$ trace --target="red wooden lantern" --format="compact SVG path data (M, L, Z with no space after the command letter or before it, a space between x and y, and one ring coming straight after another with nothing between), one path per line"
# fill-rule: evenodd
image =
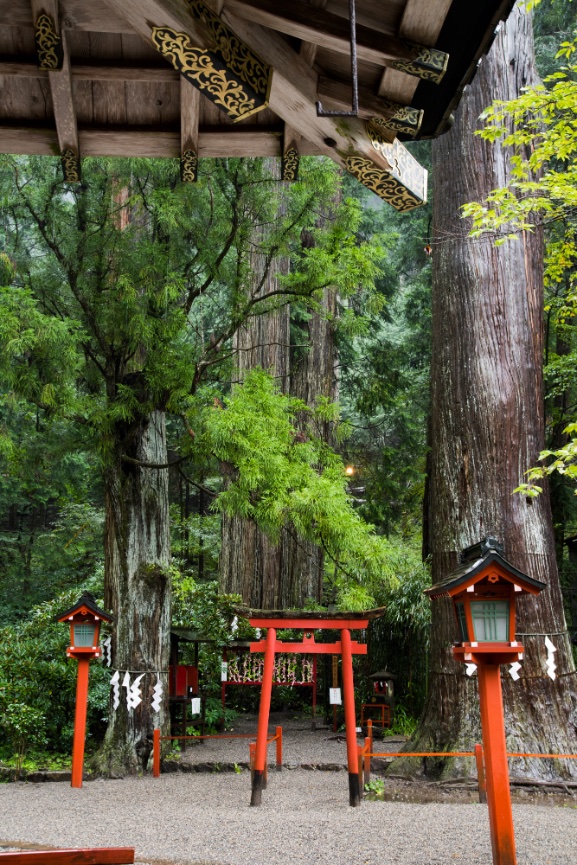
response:
M84 658L88 659L100 657L102 652L99 646L99 631L101 621L112 622L112 617L98 607L92 595L85 591L75 605L57 618L58 622L68 622L70 626L70 645L66 651L68 657Z
M515 638L516 620L516 599L524 594L538 595L547 585L524 574L504 559L502 546L495 538L487 537L481 542L462 551L460 568L425 592L430 598L450 597L453 603L459 640L454 645L453 653L457 659L466 663L483 664L491 663L496 664L510 663L522 659L524 648Z
M101 650L98 644L101 621L112 622L114 618L98 607L91 593L85 592L74 606L57 617L57 621L70 623L70 645L66 651L67 656L78 660L78 668L73 745L71 787L82 787L83 766L88 690L89 663L92 658L100 657Z
M524 574L504 559L502 545L495 538L489 537L461 552L461 567L425 592L431 598L451 597L453 603L459 639L454 645L453 654L456 659L469 665L468 672L472 673L477 667L481 721L487 780L487 794L494 865L516 865L515 842L510 793L500 671L500 665L519 661L523 658L524 648L516 639L516 599L524 594L536 595L546 588L546 584Z

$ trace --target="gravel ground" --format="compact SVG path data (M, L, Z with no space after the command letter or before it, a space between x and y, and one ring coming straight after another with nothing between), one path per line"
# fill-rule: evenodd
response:
M271 713L269 725L269 735L274 734L276 726L282 726L283 734L283 764L289 768L296 768L300 766L330 766L334 768L346 769L347 761L345 736L343 732L337 733L317 720L317 728L313 730L311 724L311 718L306 716L292 716L285 713ZM181 756L181 761L197 765L205 763L249 763L249 742L256 739L257 719L256 715L239 715L234 724L233 734L251 734L252 739L208 739L201 743L189 743L186 750ZM398 736L374 741L378 751L398 751L407 738ZM270 743L268 751L268 759L271 766L275 761L275 743ZM364 744L363 738L359 735L358 744Z
M358 809L349 808L347 774L299 770L271 773L261 808L250 808L249 772L222 774L166 774L155 780L149 777L87 782L80 791L62 783L16 783L0 785L0 844L36 844L65 847L133 845L140 862L209 863L213 865L402 865L429 865L461 861L465 865L488 865L491 861L487 808L478 804L412 804L364 800ZM577 809L573 807L545 807L518 804L514 808L519 865L567 865L574 860L577 847Z
M271 716L271 732L278 722L284 727L283 772L269 771L269 783L260 808L250 808L250 776L248 771L165 773L157 780L150 777L87 781L80 791L65 783L13 783L0 785L0 849L19 844L61 847L100 846L133 846L140 863L182 863L186 865L432 865L461 862L465 865L491 865L491 855L487 808L477 803L474 790L454 795L438 788L416 789L406 782L385 781L393 801L364 801L355 810L348 805L348 779L345 771L311 771L312 767L334 769L346 765L346 744L328 729L310 730L310 719ZM577 798L546 797L550 804L514 804L518 865L570 865L577 851ZM186 762L234 766L248 760L248 745L246 740L210 740L204 745L193 745L181 758ZM255 717L239 718L234 732L256 731ZM402 739L375 742L377 750L393 750L401 746ZM274 761L274 746L269 748L269 761ZM562 807L550 807L554 800Z

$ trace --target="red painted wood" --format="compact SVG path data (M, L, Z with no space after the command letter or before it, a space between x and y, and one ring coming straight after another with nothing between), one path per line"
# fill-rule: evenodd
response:
M134 861L134 848L126 847L107 847L105 848L87 848L52 850L33 850L1 852L0 859L4 865L131 865Z
M89 671L89 658L78 658L78 665L76 699L73 745L71 787L82 788L83 765L85 742L88 689Z
M342 646L340 641L333 643L317 643L313 641L300 643L291 643L277 640L275 644L275 652L280 653L284 652L298 654L342 654ZM367 655L367 648L366 644L361 644L356 641L351 641L351 650L352 654ZM250 644L250 649L251 653L264 652L263 641L255 642Z
M354 695L354 687L351 644L350 631L344 627L341 631L343 698L346 734L347 758L349 777L353 774L358 774L358 750L356 732L356 717ZM359 804L359 800L353 801L349 803L354 806Z
M153 732L153 777L158 778L160 775L160 728L155 728Z
M478 666L478 681L485 764L488 806L493 856L493 865L517 865L509 780L502 697L500 667L496 664L489 663Z
M479 797L479 803L487 803L487 795L484 762L484 758L482 746L479 744L475 744L475 755L478 779Z
M281 772L282 768L282 754L283 750L282 733L282 726L277 726L275 735L276 741L276 770Z
M276 633L275 627L268 627L266 639L263 675L257 732L255 760L255 771L264 773L267 754L267 738L274 668Z
M318 629L341 630L344 628L351 629L365 629L368 625L368 619L310 619L296 618L292 619L278 618L269 618L250 617L249 621L252 627L266 628L273 627L279 629L294 629L303 630L307 632Z

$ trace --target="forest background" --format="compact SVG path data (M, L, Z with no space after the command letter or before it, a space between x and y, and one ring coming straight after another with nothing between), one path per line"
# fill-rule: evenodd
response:
M288 191L275 181L270 163L246 160L205 160L197 188L184 190L177 182L177 167L165 163L88 160L81 190L66 190L52 161L7 158L1 163L0 272L1 425L0 434L0 757L6 762L43 762L70 753L76 667L65 659L66 632L52 620L85 590L104 600L105 466L115 445L114 429L130 425L136 399L166 416L165 461L170 503L172 624L197 627L223 645L230 639L233 596L221 594L223 519L255 517L274 535L280 531L270 507L280 496L277 473L295 471L305 490L306 468L323 466L328 503L324 532L318 534L319 516L303 503L295 518L305 540L322 548L323 601L350 610L385 604L388 611L369 636L371 672L386 665L398 678L398 719L410 733L425 701L430 610L421 593L431 579L422 552L430 381L432 236L430 205L400 216L323 160L303 160L300 182ZM315 410L287 397L286 373L276 374L277 390L257 371L238 389L240 334L257 316L270 317L289 309L286 364L294 381L310 357L319 319L325 322L326 352L339 385L317 399ZM571 259L546 285L546 388L547 448L557 451L568 443L567 426L576 421L575 318L567 313L574 263ZM570 475L554 473L550 483L557 552L569 627L577 629L577 574L564 541L577 531L577 505ZM571 2L540 3L534 17L539 74L556 73L558 44L572 40L577 14ZM110 673L93 664L89 725L90 745L95 749L106 729ZM257 254L269 267L281 259L290 263L272 289L265 278L248 305L242 290ZM272 431L309 448L297 466L281 466ZM206 652L203 674L209 688L209 718L218 715L216 653ZM245 456L253 476L245 489L232 470ZM71 195L80 199L87 224L71 222ZM132 360L146 356L146 381L134 381ZM420 162L431 168L428 143L410 145ZM558 220L547 227L549 243L560 243ZM380 542L374 545L361 520L374 526ZM122 380L109 367L126 359ZM262 494L256 504L250 494L256 479ZM62 267L67 272L68 298L62 293ZM350 543L340 547L334 536L348 533ZM103 398L114 378L114 400ZM138 288L145 272L147 290Z

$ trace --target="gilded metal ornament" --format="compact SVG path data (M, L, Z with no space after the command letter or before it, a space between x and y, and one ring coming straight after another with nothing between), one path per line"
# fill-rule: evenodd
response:
M38 57L39 66L41 69L54 71L62 68L64 56L62 40L56 31L53 19L45 13L41 13L36 21L35 34L35 40Z
M80 172L80 160L78 155L72 148L66 148L61 153L61 161L63 172L65 182L75 183L81 181Z
M361 157L348 157L345 161L346 168L364 185L390 204L399 212L405 212L422 205L423 201L409 192L406 187L391 174L376 166L371 160Z
M198 156L196 151L192 149L186 149L182 154L180 164L181 181L191 183L197 181L198 161Z
M385 157L390 166L390 174L423 204L426 200L427 194L427 172L409 152L403 144L396 139L391 143L383 139L371 125L367 124L366 130L372 145L379 154Z
M410 42L402 43L408 48L411 54L410 58L397 60L391 63L392 67L407 74L416 76L423 80L427 80L438 84L442 79L446 71L449 59L449 55L446 53L433 48L429 48Z
M345 161L346 168L362 183L402 213L422 205L426 202L427 184L427 172L397 139L392 143L384 140L369 122L366 126L367 133L376 152L385 158L390 166L388 170L377 165L369 158L358 156L349 156Z
M418 133L424 116L424 111L419 109L401 105L387 100L382 100L383 105L383 109L392 112L391 116L387 118L379 117L372 117L369 122L375 127L404 133L406 135L413 137Z
M152 27L152 40L157 48L175 68L213 102L224 110L235 122L267 108L272 80L272 68L264 63L213 13L199 0L189 0L189 7L195 17L208 27L215 43L207 50L194 46L188 34L166 27Z
M281 180L287 182L296 182L298 179L298 174L300 158L298 150L294 147L289 147L283 154L281 161Z

